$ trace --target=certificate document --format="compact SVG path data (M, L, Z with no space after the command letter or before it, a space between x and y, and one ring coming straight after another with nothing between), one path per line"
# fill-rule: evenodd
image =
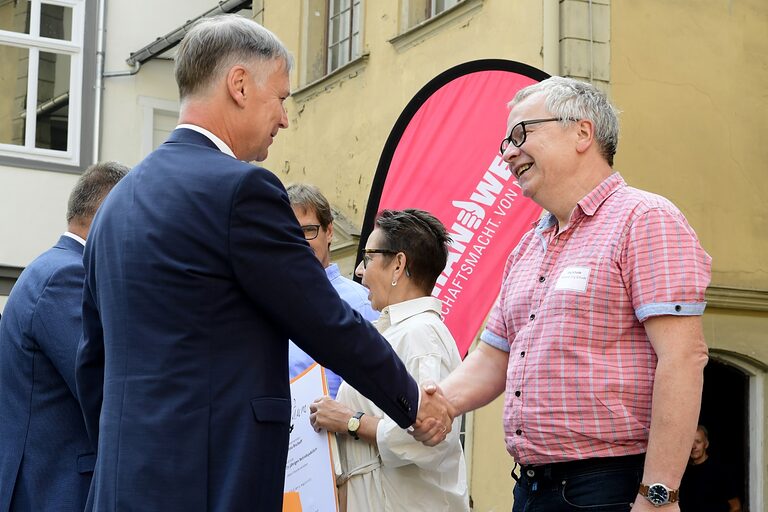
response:
M315 363L291 381L292 408L289 447L287 459L284 490L286 497L284 508L285 512L315 512L338 511L335 480L336 480L331 452L332 434L325 431L318 433L312 428L309 418L309 406L314 400L327 393L327 386L324 372L321 366ZM296 508L296 501L300 501L300 508Z

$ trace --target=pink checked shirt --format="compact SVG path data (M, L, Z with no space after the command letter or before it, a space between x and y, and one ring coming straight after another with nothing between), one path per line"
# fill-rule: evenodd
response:
M628 187L619 174L615 172L578 203L566 228L557 236L555 216L548 214L521 241L507 260L500 294L480 340L510 353L507 375L504 421L507 449L519 464L539 464L589 458L643 453L646 449L650 422L652 389L657 359L641 322L658 315L702 315L705 307L704 294L710 279L710 257L701 247L694 232L678 209L663 197Z

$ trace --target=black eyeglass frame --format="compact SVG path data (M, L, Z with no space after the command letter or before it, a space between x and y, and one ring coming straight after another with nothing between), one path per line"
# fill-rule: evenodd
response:
M561 122L569 121L574 123L578 119L571 118L553 117L555 118L537 119L522 121L514 125L510 131L509 135L503 139L500 144L500 154L504 154L505 150L509 147L509 144L519 148L525 143L527 136L526 126L530 125L556 121ZM522 138L519 143L516 143L511 136L519 125L523 130Z
M316 239L319 235L319 233L321 226L320 224L308 224L306 225L302 225L300 226L305 237L305 240L311 240ZM307 236L306 228L312 228L315 232L314 236Z
M360 253L361 252L363 267L365 269L367 268L367 264L369 261L366 255L373 254L386 254L395 255L399 253L396 251L385 249L361 249Z

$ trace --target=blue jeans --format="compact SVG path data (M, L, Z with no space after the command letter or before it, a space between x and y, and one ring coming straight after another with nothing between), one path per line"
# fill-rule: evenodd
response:
M637 456L602 458L532 467L522 466L521 475L514 488L514 502L512 512L565 512L576 511L599 512L629 512L636 497L643 473L643 455Z

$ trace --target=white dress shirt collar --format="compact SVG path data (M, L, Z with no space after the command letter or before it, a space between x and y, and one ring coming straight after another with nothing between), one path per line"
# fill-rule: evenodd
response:
M205 136L215 144L220 151L236 159L236 157L233 151L227 144L214 134L204 128L200 127L196 125L184 123L185 124L179 124L175 129L183 128L192 130L201 134Z
M85 239L84 239L77 235L71 232L68 231L63 234L63 236L66 236L75 240L84 246L85 246L86 242Z
M383 332L391 326L399 323L413 316L426 312L432 312L442 319L441 310L442 302L437 298L430 296L407 300L396 304L389 305L383 309L379 318L374 324L380 332Z

